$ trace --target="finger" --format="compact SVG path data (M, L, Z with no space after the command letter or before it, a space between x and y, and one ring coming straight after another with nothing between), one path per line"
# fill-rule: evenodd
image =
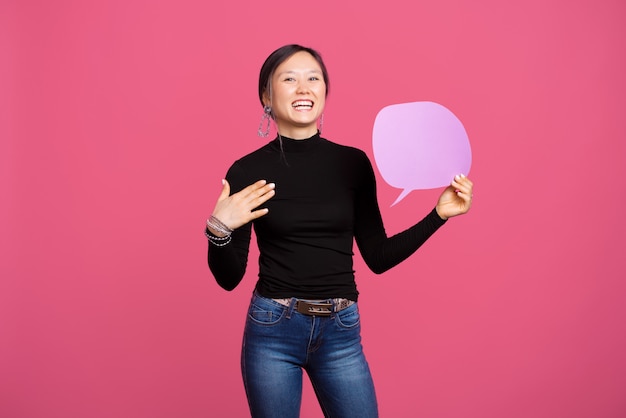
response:
M265 208L261 208L263 209L256 210L252 212L251 213L251 220L257 219L265 215L269 212L269 209Z
M227 180L223 179L222 181L223 187L219 197L218 196L218 201L220 201L226 199L230 194L230 186Z
M463 176L462 182L464 183L465 188L464 193L468 195L470 198L470 202L473 197L473 182L469 179L467 177Z
M456 182L451 182L451 186L449 186L449 188L456 196L463 194L470 195L472 190Z
M463 174L458 174L454 176L454 180L460 182L469 184L473 184L471 180L466 176Z
M248 199L250 198L254 198L254 196L258 196L258 190L261 189L267 185L267 181L265 180L260 180L248 186L241 191L241 196Z
M467 193L462 191L458 191L457 190L456 195L463 200L468 203L471 202L472 197L471 193Z
M451 186L455 188L455 192L461 191L463 192L471 195L471 193L473 185L471 181L466 177L462 175L456 175L451 183Z
M275 195L275 190L272 188L265 193L255 198L248 201L248 207L252 210L261 206Z
M460 179L458 180L459 184L465 185L467 187L471 190L472 187L473 189L473 183L469 178L462 174L459 175Z
M245 201L247 204L253 208L258 206L265 202L275 195L275 183L270 183L253 191L246 196Z
M472 196L471 192L469 193L458 191L457 195L463 202L459 208L461 209L459 213L467 213L470 209L472 205L472 200L473 196Z

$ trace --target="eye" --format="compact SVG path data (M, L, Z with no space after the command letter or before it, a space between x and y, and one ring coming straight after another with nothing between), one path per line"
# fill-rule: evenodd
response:
M317 76L311 76L310 78L309 76L309 81L318 81L321 79Z
M287 77L283 80L287 82L291 82L295 81L295 78L291 77Z

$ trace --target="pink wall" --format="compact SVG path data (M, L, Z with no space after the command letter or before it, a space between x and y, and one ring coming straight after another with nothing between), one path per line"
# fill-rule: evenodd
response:
M9 418L98 417L246 417L247 411L237 362L245 309L256 275L254 262L243 284L231 294L218 289L206 266L203 224L220 189L220 181L231 161L264 143L254 135L262 112L256 96L257 71L268 52L283 44L297 41L323 51L333 82L325 117L325 137L372 152L371 135L375 114L388 104L426 100L444 104L463 121L472 145L476 203L470 215L450 221L417 255L383 276L373 276L357 258L366 351L374 373L382 417L478 418L579 417L609 418L626 416L626 372L624 210L626 75L626 9L622 1L596 0L503 2L498 0L284 2L254 1L244 3L179 0L38 1L4 0L0 5L0 276L0 416ZM414 192L394 207L389 207L400 193L379 178L379 196L388 231L394 234L432 209L439 191ZM322 416L310 389L306 388L302 417Z

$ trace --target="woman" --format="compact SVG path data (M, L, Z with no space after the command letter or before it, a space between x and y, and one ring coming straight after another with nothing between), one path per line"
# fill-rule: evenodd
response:
M355 241L368 267L376 273L382 273L410 256L449 218L467 212L471 206L472 182L463 175L457 175L440 197L435 208L416 225L392 237L386 236L377 201L374 172L367 156L361 150L336 144L320 137L318 128L328 91L328 74L320 55L314 50L297 45L287 45L275 51L267 58L260 72L259 95L264 112L259 134L269 130L269 120L274 119L278 134L276 139L234 163L229 170L205 232L209 240L208 263L219 285L228 290L234 289L245 274L252 224L255 230L259 252L259 278L250 304L244 335L241 360L243 378L252 417L299 417L302 388L302 369L306 370L326 417L378 417L377 404L371 375L362 350L356 288L353 269L352 248Z

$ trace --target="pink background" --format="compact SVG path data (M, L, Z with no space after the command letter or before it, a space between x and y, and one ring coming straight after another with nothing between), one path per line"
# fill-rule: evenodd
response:
M213 207L225 171L234 159L264 143L255 134L261 113L256 91L258 69L269 52L284 43L299 42L321 50L328 64L332 85L325 118L325 137L364 149L372 158L371 135L375 115L387 104L430 100L446 106L463 122L472 143L475 204L470 215L450 221L418 254L383 276L372 275L357 256L364 343L378 389L381 417L569 417L622 417L626 415L625 253L624 188L626 61L626 8L621 0L423 1L216 2L183 0L34 1L3 0L0 4L0 275L0 416L10 418L97 417L247 417L238 359L246 305L257 274L254 261L242 285L230 294L219 289L206 267L203 223ZM400 190L387 186L378 174L380 201L388 232L394 233L418 220L434 206L439 191L416 191L392 208ZM309 386L303 400L303 417L322 417Z

